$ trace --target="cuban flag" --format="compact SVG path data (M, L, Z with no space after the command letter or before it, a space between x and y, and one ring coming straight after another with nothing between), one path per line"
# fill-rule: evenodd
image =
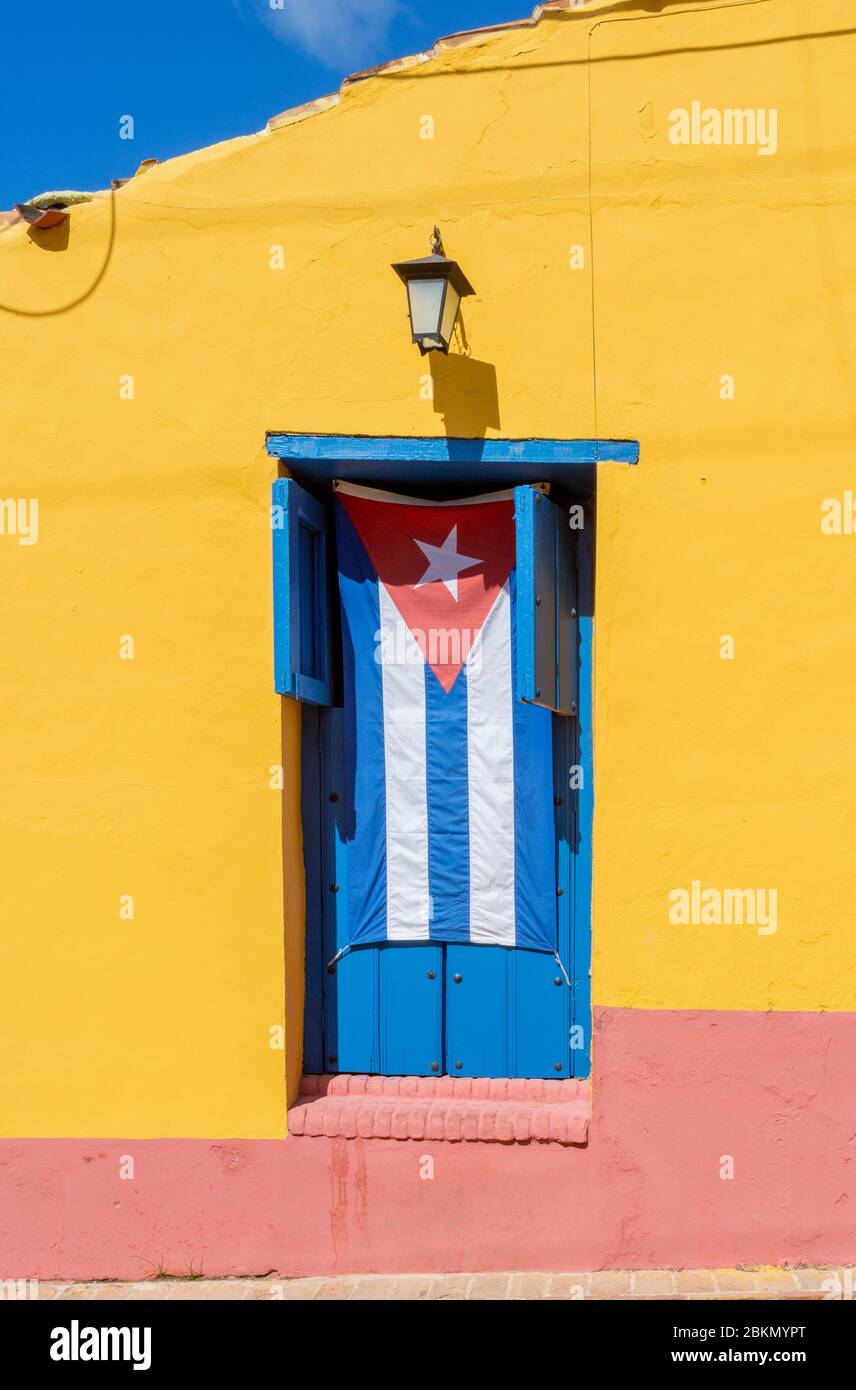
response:
M552 783L552 717L549 711L521 702L516 691L515 546L514 503L511 491L445 503L423 501L339 482L336 486L336 536L343 631L346 776L349 796L348 907L351 946L390 941L476 943L556 951L556 907Z

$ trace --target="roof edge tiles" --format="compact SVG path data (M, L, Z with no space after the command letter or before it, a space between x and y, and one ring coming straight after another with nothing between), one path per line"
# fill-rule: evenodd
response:
M338 105L343 91L349 86L380 75L402 72L430 61L445 48L457 47L496 34L501 34L511 30L537 27L544 14L582 9L588 0L543 0L528 17L457 32L438 38L430 49L417 54L408 55L350 74L344 78L338 91L312 100L273 116L268 120L267 131L274 131L306 119Z

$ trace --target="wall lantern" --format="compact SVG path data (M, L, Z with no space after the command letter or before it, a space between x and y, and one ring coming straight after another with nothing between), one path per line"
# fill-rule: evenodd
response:
M391 266L406 285L412 337L423 355L428 351L437 350L447 354L452 337L461 298L476 293L456 261L445 258L439 229L435 225L431 240L431 254L422 258L395 263Z

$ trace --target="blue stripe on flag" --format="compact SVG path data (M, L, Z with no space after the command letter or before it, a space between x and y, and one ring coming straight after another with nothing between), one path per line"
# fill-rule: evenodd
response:
M469 902L470 888L469 855L467 729L467 672L464 666L447 695L430 666L426 663L427 781L429 885L431 903L430 934L432 939L465 943L469 941Z
M341 597L344 671L345 761L346 786L340 794L346 798L349 848L348 904L352 946L387 940L386 803L382 667L376 657L380 619L377 577L363 547L340 502L335 506L339 581ZM359 745L357 741L356 715L360 711ZM361 852L353 852L357 836Z

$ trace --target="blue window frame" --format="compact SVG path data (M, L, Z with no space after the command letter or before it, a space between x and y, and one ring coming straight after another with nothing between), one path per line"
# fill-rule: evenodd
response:
M489 946L392 943L356 949L336 964L333 959L346 943L348 801L343 795L343 715L335 705L331 666L323 687L306 668L305 648L298 645L304 601L317 633L317 614L323 613L323 639L329 646L334 604L329 587L329 554L319 570L318 549L326 551L324 491L332 478L345 475L366 482L394 483L401 491L452 484L469 493L501 483L550 480L571 488L577 501L593 478L592 467L605 456L635 463L639 447L629 442L566 441L397 440L275 435L267 446L319 495L314 498L293 479L276 480L274 494L319 540L301 550L286 526L287 551L273 539L278 590L276 625L288 624L287 637L277 636L277 688L304 701L302 755L303 816L307 895L305 1070L457 1075L583 1077L589 1074L593 756L592 728L593 508L586 503L584 526L567 546L568 513L528 486L517 488L518 562L529 594L528 697L554 710L554 783L558 943L571 988L553 958L543 953Z

